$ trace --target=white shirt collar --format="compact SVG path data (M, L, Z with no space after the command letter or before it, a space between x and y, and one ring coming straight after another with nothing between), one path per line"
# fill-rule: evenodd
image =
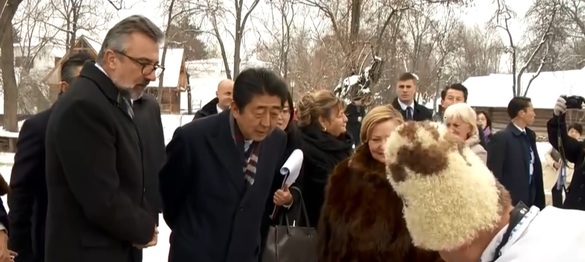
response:
M408 105L404 103L399 99L397 99L398 102L402 110L405 110L409 107L414 110L414 101L413 101Z
M500 251L503 255L509 247L515 243L522 237L532 221L536 218L540 211L539 207L532 206L526 214L514 229L512 233L509 237L508 242L504 245ZM489 244L481 255L480 262L490 262L494 260L496 248L502 242L503 236L508 229L508 225L499 231Z
M103 67L97 63L94 64L94 65L107 76L109 77L109 76Z
M219 104L216 104L216 107L217 113L220 113L224 111L219 107Z
M526 133L526 132L525 128L522 128L517 125L513 122L511 123L519 130L524 133Z

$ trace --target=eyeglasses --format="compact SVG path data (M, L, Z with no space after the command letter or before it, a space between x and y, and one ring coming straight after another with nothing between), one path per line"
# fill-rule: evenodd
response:
M148 62L140 61L140 59L128 55L124 52L122 51L112 50L112 51L129 59L137 64L142 66L142 68L141 72L143 76L147 76L154 72L155 72L155 77L159 77L165 69L165 68L157 64L152 64Z

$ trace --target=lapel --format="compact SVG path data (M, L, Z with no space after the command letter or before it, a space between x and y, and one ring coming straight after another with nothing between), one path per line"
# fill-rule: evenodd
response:
M406 116L406 112L407 111L403 110L398 101L398 98L395 98L392 103L393 107L400 112L404 119L408 118ZM414 115L413 113L413 117L414 119Z
M220 161L222 166L227 172L231 182L241 191L245 189L246 183L243 169L244 165L240 149L238 149L232 136L229 121L231 115L229 110L225 111L212 117L217 117L217 124L215 129L218 132L214 132L207 138L210 145L211 151L215 154L216 158Z
M88 79L95 83L100 90L112 104L116 106L128 119L132 120L132 118L124 109L123 100L121 99L123 95L114 84L110 78L95 65L95 62L91 61L87 61L80 72L80 76Z
M508 130L512 133L515 138L516 141L520 142L521 146L524 150L522 154L524 162L529 164L530 162L530 157L527 153L526 155L526 150L530 150L530 148L526 148L526 143L521 139L527 139L523 137L522 138L523 134L513 123L509 123L507 127ZM526 132L526 135L528 139L528 132Z

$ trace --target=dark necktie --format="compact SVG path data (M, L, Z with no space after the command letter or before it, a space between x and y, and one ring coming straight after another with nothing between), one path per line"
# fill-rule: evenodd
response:
M413 111L412 107L408 106L406 110L406 112L407 120L413 120Z
M134 114L132 106L132 105L129 98L125 96L119 94L118 97L118 104L121 109L125 112L126 112L128 116L133 120Z

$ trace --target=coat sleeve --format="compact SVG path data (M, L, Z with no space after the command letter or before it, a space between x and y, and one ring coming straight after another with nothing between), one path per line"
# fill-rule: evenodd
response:
M19 253L19 256L26 257L32 254L32 237L31 233L32 225L33 207L35 200L35 194L39 191L38 186L44 184L39 180L44 180L45 167L44 144L43 139L45 128L35 125L30 119L24 122L20 132L16 147L16 152L10 180L10 185L11 191L8 196L10 231L9 245L12 250Z
M344 201L352 198L353 196L342 193L347 186L350 186L346 183L337 183L348 170L348 160L344 160L333 171L325 190L325 198L322 209L323 210L319 219L317 239L317 251L318 261L339 261L346 254L342 254L341 250L345 250L348 244L346 237L349 233L346 226L348 224L338 221L348 221L350 218L343 216L344 212L339 211L339 207L345 205ZM332 213L337 213L337 218L332 217ZM347 176L342 179L347 183ZM358 185L351 184L352 187Z
M495 177L501 180L504 170L504 165L506 157L507 146L506 133L502 132L497 132L499 133L494 134L490 140L487 147L487 167L491 170Z
M102 109L91 101L75 101L68 110L64 110L61 116L54 123L58 129L52 135L56 145L56 152L60 160L69 188L80 205L88 219L119 239L138 244L146 244L152 239L155 226L155 222L149 213L129 198L120 188L120 178L116 167L117 159L116 143L113 128L107 115L103 114Z
M172 139L167 146L166 151L167 155L166 162L159 175L159 184L162 202L162 209L163 216L169 228L173 229L177 217L181 210L184 197L187 193L190 187L192 179L191 177L193 171L192 164L193 159L190 155L190 151L185 138L184 127L178 127L175 131Z
M579 157L583 148L584 148L584 143L569 137L566 131L567 130L565 118L565 113L560 116L553 116L547 123L547 130L549 143L551 144L554 149L560 152L559 147L559 142L558 138L560 136L566 159L570 162L577 163L575 162L580 161ZM559 134L559 129L561 131Z

